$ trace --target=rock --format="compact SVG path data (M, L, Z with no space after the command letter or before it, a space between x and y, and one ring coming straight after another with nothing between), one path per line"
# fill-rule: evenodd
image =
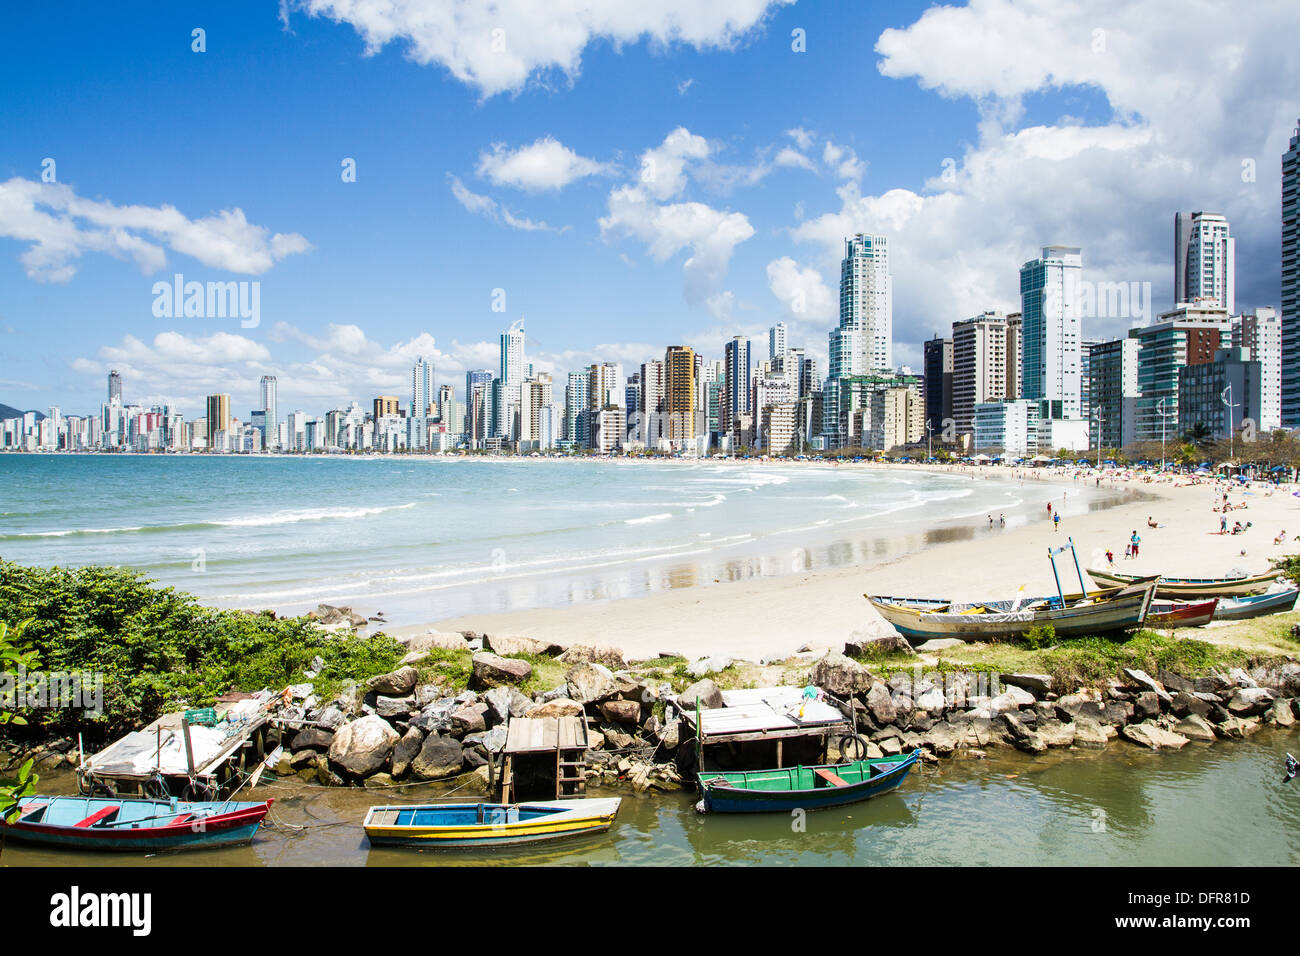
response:
M411 761L410 768L413 774L420 779L430 780L447 778L459 774L463 763L463 749L459 741L452 738L430 735L424 741L419 751Z
M1281 664L1258 668L1252 671L1252 675L1260 685L1273 689L1281 696L1293 698L1300 697L1300 663L1292 662L1286 662Z
M305 749L313 749L321 751L329 750L334 737L333 732L315 727L307 727L294 736L289 749L295 752Z
M931 639L917 646L915 650L920 653L932 653L964 645L967 642L952 638L946 639Z
M1189 694L1195 692L1195 685L1193 681L1165 668L1159 668L1156 675L1158 680L1165 688L1173 694L1180 692Z
M425 735L418 727L410 727L394 747L391 773L394 778L399 778L405 775L409 768L413 759L421 750Z
M1197 740L1211 742L1215 740L1216 735L1214 729L1204 717L1195 713L1191 713L1178 722L1173 729L1178 733L1191 740Z
M932 715L943 714L947 702L942 688L938 686L931 686L918 693L913 704L916 710L923 710Z
M539 718L569 716L580 716L584 710L583 706L576 701L568 698L559 698L548 702L533 705L525 712L524 716L532 718Z
M1215 672L1209 675L1195 678L1193 682L1195 692L1201 692L1219 695L1230 694L1235 685L1223 675Z
M523 636L495 635L484 635L484 646L495 653L504 656L520 655L539 656L560 654L562 650L560 646L551 642Z
M1172 697L1162 685L1140 669L1124 668L1123 672L1133 683L1145 690L1156 694L1160 700L1168 703L1172 702Z
M516 684L527 680L532 674L532 666L526 661L515 658L507 658L488 652L479 652L472 656L473 679L479 686L492 687L507 684Z
M964 727L958 728L944 720L933 725L926 733L923 738L923 743L927 745L939 756L950 756L960 747L966 746L966 731Z
M465 704L450 714L454 731L464 734L470 734L487 730L486 715L490 709L486 703Z
M733 662L730 657L722 656L702 658L691 663L687 668L687 674L698 679L710 674L718 673L731 666Z
M897 653L909 656L916 656L916 651L906 639L897 633L883 633L870 636L857 636L844 644L844 656L852 658L870 658L892 653Z
M680 745L681 724L681 720L673 720L666 723L660 735L660 739L663 746L670 751L675 749Z
M1121 735L1132 742L1154 749L1178 749L1187 744L1188 738L1180 734L1169 731L1150 721L1128 725L1121 728Z
M1228 676L1228 680L1237 687L1244 688L1256 688L1259 686L1256 680L1240 667L1230 669Z
M532 701L513 686L500 686L487 691L482 698L489 708L486 721L491 726L508 721L512 717L522 717L533 707Z
M1049 747L1068 747L1074 744L1076 733L1076 727L1074 723L1065 723L1053 717L1044 720L1040 720L1035 731L1043 738L1044 743Z
M869 690L874 679L866 667L838 653L829 652L814 664L809 680L811 684L822 688L833 695L843 697Z
M1161 700L1153 691L1143 691L1137 695L1134 705L1135 716L1143 719L1159 717L1161 710Z
M611 722L629 725L635 725L640 722L641 706L639 701L616 699L604 702L599 705L599 709L604 717Z
M1003 684L1023 689L1036 697L1041 697L1051 692L1053 683L1052 676L1044 674L1016 673L1014 674L1000 674L1000 680Z
M487 764L487 758L476 748L465 748L462 752L462 770L467 772L472 771Z
M582 704L593 703L613 696L616 692L615 682L612 672L605 666L595 662L583 662L575 665L566 672L566 685L569 697Z
M1215 730L1220 737L1227 739L1242 739L1258 730L1259 720L1252 718L1242 718L1234 716L1230 716L1216 725Z
M402 697L381 696L377 697L374 705L376 713L380 716L389 719L408 716L416 709L414 695Z
M1047 749L1046 740L1038 733L1028 728L1021 717L1014 711L1008 711L1002 714L1002 719L1015 746L1019 749L1032 753L1044 753Z
M373 677L366 684L367 688L379 695L394 697L402 697L412 694L418 681L418 674L414 666L404 666L393 672Z
M408 653L428 653L436 649L456 651L462 651L467 650L469 646L467 640L458 632L429 632L421 635L415 635L405 639L398 639L406 646Z
M1240 687L1228 702L1227 709L1233 715L1239 717L1249 717L1262 714L1272 706L1276 698L1272 691L1265 688L1255 687Z
M1192 693L1180 691L1174 694L1171 710L1175 715L1181 718L1194 714L1198 716L1205 717L1210 712L1211 704Z
M595 646L575 644L566 649L557 659L566 664L595 663L614 670L624 669L627 665L620 648L604 646Z
M317 782L324 786L344 786L346 781L330 767L329 758L323 754L317 754L314 759L314 773Z
M875 742L883 756L893 756L902 753L902 744L900 738L896 737L889 737Z
M482 746L491 754L499 753L505 749L508 737L507 725L501 725L494 728L483 735Z
M362 785L366 788L381 788L391 786L394 782L394 777L387 773L381 772L373 775L365 779Z
M311 749L303 749L292 754L290 761L290 768L296 771L315 764L315 759L319 752Z
M315 719L317 723L332 731L343 725L346 720L346 716L343 710L337 706L332 704L322 709L316 716Z
M376 716L365 716L342 726L335 734L328 752L329 762L355 777L363 778L379 770L391 756L399 736L383 718Z
M1275 724L1280 727L1291 727L1297 722L1293 712L1293 705L1291 700L1283 698L1276 700L1272 706L1265 714L1265 720Z
M676 700L678 707L685 711L694 712L697 700L701 709L716 709L724 706L721 692L714 682L706 678L692 684L677 695Z
M866 708L872 719L876 724L881 726L893 723L897 718L897 711L887 686L882 682L874 682L867 694L866 701Z
M1103 728L1098 722L1090 717L1080 716L1073 721L1074 735L1073 746L1084 749L1103 749L1107 743L1108 737Z

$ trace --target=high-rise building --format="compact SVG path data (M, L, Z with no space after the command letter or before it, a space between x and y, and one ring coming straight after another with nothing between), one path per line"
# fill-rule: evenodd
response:
M377 396L373 401L373 418L377 422L386 416L391 416L395 417L401 415L400 400L397 396Z
M784 355L787 350L787 327L785 323L778 323L769 329L769 358L774 360Z
M206 441L209 449L214 448L217 432L223 432L229 430L231 422L230 405L230 395L223 393L207 396L206 407Z
M722 431L728 433L737 429L739 416L752 414L750 384L752 370L750 340L741 336L735 336L724 348L724 379Z
M1300 123L1290 139L1289 148L1282 156L1281 185L1281 294L1280 302L1282 320L1282 426L1289 428L1300 426Z
M918 443L924 440L925 429L924 402L921 391L914 388L894 387L878 390L872 395L871 418L871 448L883 451Z
M1179 374L1184 367L1212 362L1223 341L1231 337L1231 323L1225 310L1212 303L1198 304L1182 303L1159 317L1150 325L1131 330L1129 336L1139 341L1138 364L1138 390L1136 432L1136 441L1160 441L1176 434L1179 418Z
M1259 419L1255 424L1260 432L1270 432L1281 427L1282 337L1281 319L1272 307L1260 307L1251 312L1231 317L1231 344L1233 348L1245 349L1249 360L1260 362L1261 392Z
M1006 348L1007 364L1007 398L1012 399L1020 399L1023 394L1022 365L1023 359L1023 325L1021 312L1007 314L1007 344Z
M565 405L564 440L578 447L589 447L588 417L586 415L588 408L588 375L580 372L569 372L565 394Z
M1216 351L1212 361L1187 366L1179 372L1178 431L1183 434L1197 426L1205 426L1213 439L1224 439L1241 428L1244 420L1259 422L1262 392L1261 363L1249 359L1246 349L1239 348L1223 348Z
M923 372L926 425L933 434L942 435L946 420L953 419L953 393L954 347L952 339L946 339L937 335L923 344Z
M841 272L839 330L854 330L847 348L833 349L830 376L888 371L892 369L892 277L890 273L887 240L883 236L858 234L846 240Z
M114 403L118 404L122 404L122 381L120 373L115 369L109 372L108 379L108 400L110 404Z
M1140 345L1138 338L1126 337L1120 339L1095 343L1089 347L1088 374L1085 383L1089 398L1091 434L1096 447L1121 448L1136 442L1137 404L1140 394L1138 383L1138 360Z
M1231 237L1228 220L1220 214L1197 211L1190 213L1178 212L1175 217L1175 277L1174 304L1201 300L1211 300L1230 314L1235 313L1235 240Z
M263 375L260 381L260 393L261 409L263 413L263 429L264 447L269 448L275 447L277 440L279 419L278 412L278 386L276 377L272 375Z
M1066 246L1044 246L1040 258L1026 262L1020 269L1023 341L1021 390L1024 398L1039 402L1041 419L1078 419L1081 409L1081 369L1080 300L1082 265L1081 248Z
M695 434L695 413L697 401L696 372L696 353L688 346L669 346L665 354L665 410L668 421L668 439L679 443L691 440Z
M1001 312L991 311L953 324L951 390L951 414L957 435L973 434L975 406L984 402L1005 400L1013 397L1008 390L1007 335L1007 320Z

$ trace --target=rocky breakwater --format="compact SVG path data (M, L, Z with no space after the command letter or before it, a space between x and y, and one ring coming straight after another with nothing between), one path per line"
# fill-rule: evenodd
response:
M809 682L850 703L869 757L921 749L924 760L935 760L963 754L980 757L988 746L1007 746L1038 755L1054 748L1101 749L1116 739L1153 749L1178 749L1192 741L1207 742L1244 738L1266 725L1292 727L1300 713L1300 664L1292 663L1192 677L1161 669L1153 676L1140 669L1125 668L1117 678L1095 687L1058 687L1051 675L1027 673L993 674L949 671L925 673L921 667L887 676L874 674L868 665L839 653L829 653L814 664Z
M379 787L444 779L477 792L488 792L507 740L509 722L517 718L585 716L591 745L587 755L587 786L626 784L639 791L680 789L683 778L673 762L681 743L681 725L671 685L629 665L618 648L575 645L567 649L524 637L442 632L405 639L408 652L399 669L372 678L363 686L323 702L310 695L288 715L300 728L286 738L288 747L274 772L325 785ZM466 687L458 690L438 681L421 679L420 666L440 651L468 657L471 672ZM525 692L520 688L537 684L530 659L542 659L564 679L553 687ZM722 704L716 687L706 682L689 690L693 702L698 691Z

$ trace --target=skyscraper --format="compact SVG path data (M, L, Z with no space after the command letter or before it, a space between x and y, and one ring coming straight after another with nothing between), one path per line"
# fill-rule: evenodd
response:
M108 378L108 400L110 404L114 403L121 404L122 398L122 382L120 373L115 369L110 371Z
M1260 432L1269 432L1281 427L1282 335L1280 318L1272 307L1260 307L1251 312L1232 317L1231 347L1246 350L1248 360L1260 362L1261 383L1260 418L1255 424Z
M419 357L414 364L412 372L412 387L409 417L426 417L432 413L434 406L434 386L433 382L434 370L431 363Z
M218 432L228 430L231 422L230 407L230 394L224 394L207 395L206 407L207 411L206 420L206 441L209 449L213 449Z
M924 397L927 427L936 435L943 433L945 420L953 418L954 343L952 339L946 339L937 335L924 343L923 358Z
M668 415L668 438L676 442L684 442L694 437L695 430L696 380L695 374L696 356L694 350L686 346L669 346L665 355L665 410Z
M1037 401L1040 407L1040 419L1078 419L1081 410L1080 297L1082 266L1081 248L1076 247L1048 246L1043 248L1040 258L1026 262L1020 269L1020 287L1022 307L1022 394L1025 399Z
M274 447L277 441L279 420L278 415L278 386L276 377L271 375L263 375L260 381L260 399L264 422L264 445L268 448Z
M778 323L769 330L769 358L774 360L785 354L787 347L787 327L785 323Z
M1282 158L1281 235L1281 296L1280 300L1282 319L1282 426L1287 428L1300 426L1300 122L1290 138L1289 148Z
M830 375L836 377L852 374L865 374L892 369L892 277L890 273L887 240L882 236L858 234L845 240L845 253L841 271L839 328L832 333L831 364ZM837 332L851 329L855 333L837 349L834 340ZM839 366L835 361L838 352Z
M954 323L951 347L951 414L957 434L974 434L975 405L985 402L1006 400L1011 397L1008 393L1007 354L1007 324L1005 316L999 312L987 312L978 316Z
M724 420L722 424L723 431L731 432L737 429L739 416L751 414L750 400L751 358L750 340L741 336L735 336L732 340L724 345Z
M1194 302L1200 299L1209 299L1232 314L1235 310L1235 240L1231 237L1228 220L1220 214L1196 211L1191 213L1175 213L1175 276L1174 303Z

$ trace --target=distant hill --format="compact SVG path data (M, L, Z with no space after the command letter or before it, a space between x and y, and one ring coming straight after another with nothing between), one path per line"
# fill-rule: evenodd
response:
M21 417L26 413L22 410L0 403L0 421L8 419ZM46 415L38 411L35 416L38 421L44 419Z

